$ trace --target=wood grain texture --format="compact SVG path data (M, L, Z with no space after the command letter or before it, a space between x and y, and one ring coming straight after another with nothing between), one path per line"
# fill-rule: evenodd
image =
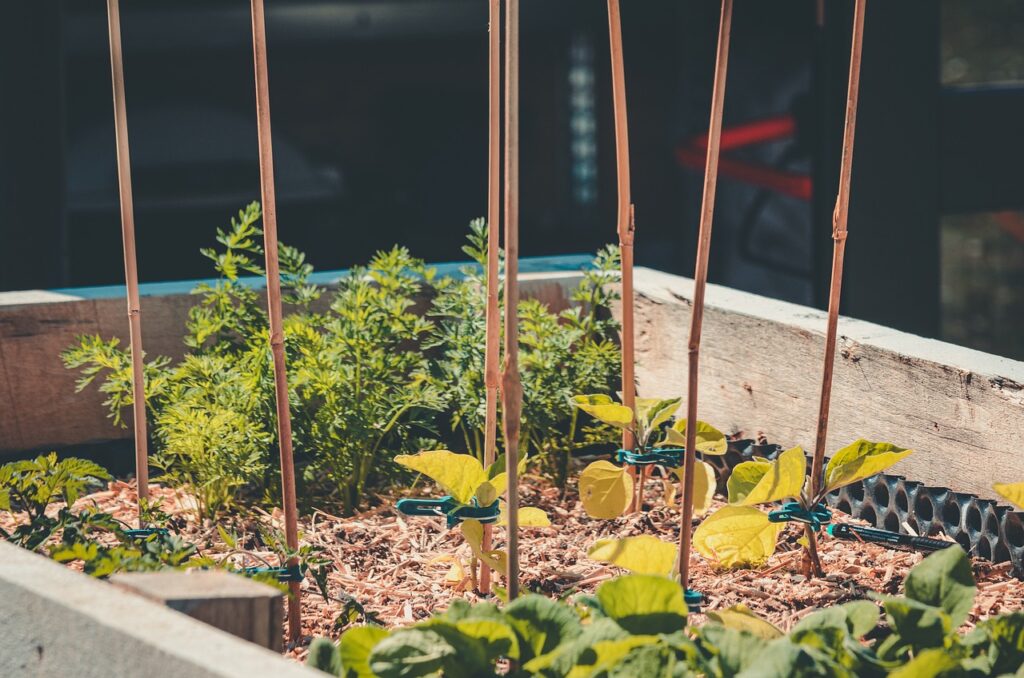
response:
M916 451L893 470L914 480L992 499L991 483L1024 478L1024 363L842 317L840 321L831 424L826 449L829 454L859 437L889 441ZM808 450L813 446L826 315L820 311L710 284L707 295L701 368L700 418L728 432L761 433L783 446L801 445ZM693 288L692 280L640 267L636 270L637 376L641 396L675 396L684 393L686 381L686 334Z
M0 459L7 453L131 438L131 428L116 428L107 417L102 396L93 385L81 393L75 393L76 372L64 369L59 354L75 342L75 337L82 334L97 334L105 339L118 337L123 348L128 346L128 327L124 320L124 302L122 298L90 299L46 292L0 293ZM200 298L189 293L146 296L146 350L149 357L160 355L180 359L186 350L182 340L188 311ZM531 273L519 274L522 296L538 299L557 312L567 307L570 290L579 283L581 276L578 272ZM313 307L325 311L334 297L328 293ZM427 308L425 301L418 308Z
M277 652L282 652L283 594L276 589L240 576L224 572L192 570L140 573L114 574L109 580L116 586L159 603L243 639Z

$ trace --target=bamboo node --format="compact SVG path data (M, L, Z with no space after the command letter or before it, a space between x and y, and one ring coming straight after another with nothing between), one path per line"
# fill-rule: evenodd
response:
M838 242L839 241L844 241L847 239L848 233L847 229L839 230L838 229L833 231L833 239Z

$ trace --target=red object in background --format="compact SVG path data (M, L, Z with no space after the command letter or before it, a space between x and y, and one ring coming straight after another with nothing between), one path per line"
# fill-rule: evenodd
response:
M774 168L733 158L723 154L719 162L719 175L773 191L808 202L812 195L812 182L809 175ZM752 145L794 137L797 123L792 115L786 114L732 126L722 130L721 149L727 151ZM707 135L702 134L692 138L676 149L676 160L685 167L698 171L703 170L706 159Z

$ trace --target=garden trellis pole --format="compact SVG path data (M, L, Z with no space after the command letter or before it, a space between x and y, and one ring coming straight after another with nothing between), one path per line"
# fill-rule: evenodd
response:
M488 245L486 267L486 303L485 380L486 396L484 450L484 466L488 467L495 462L496 454L498 390L500 383L500 338L501 332L499 304L499 262L500 234L499 230L501 139L501 0L489 0L489 54L488 190L487 211ZM485 594L490 592L491 579L489 567L481 561L480 590ZM482 549L486 551L491 549L492 525L486 524L484 528Z
M822 500L823 467L828 425L836 346L849 206L852 165L858 101L866 0L856 0L854 15L846 110L838 192L833 216L832 227L834 244L823 372L815 447L812 463L811 480L812 499L817 502ZM821 567L816 546L815 533L807 526L807 550L816 575L821 575Z
M688 386L686 440L682 496L679 560L678 564L682 586L686 589L689 579L689 564L692 536L693 482L696 447L699 355L712 228L717 180L720 142L727 72L733 0L722 0L720 25L714 77L702 202L694 280L694 292L688 348Z
M620 249L622 305L621 356L621 383L623 404L633 411L635 406L634 297L633 282L633 255L634 227L630 180L628 126L620 11L619 0L608 0L608 11L612 85L615 127L616 163L618 203L617 212L617 227ZM647 468L643 466L638 474L633 466L629 466L629 472L637 481L637 489L631 504L631 512L639 509L642 502L642 490ZM635 443L633 431L622 429L622 449L632 450Z
M502 379L503 414L507 481L507 543L508 557L507 590L509 600L515 599L519 593L518 518L519 503L518 492L518 474L520 423L522 404L522 389L518 365L518 256L519 182L518 130L519 114L519 0L506 0L505 43L505 193L504 197L505 219L505 355Z
M148 444L146 404L141 327L141 307L139 295L128 130L127 126L119 0L107 0L108 28L112 78L117 161L129 331L130 352L132 371L133 420L139 519L139 527L143 527L142 506L149 496L148 475Z
M296 496L288 389L285 359L276 211L267 65L265 20L263 0L251 0L251 7L260 172L270 340L274 371L278 432L286 543L289 549L295 552L298 548ZM291 641L298 640L301 629L301 593L300 582L293 581L289 583L290 595L288 601L288 634ZM297 557L288 560L288 566L298 565Z

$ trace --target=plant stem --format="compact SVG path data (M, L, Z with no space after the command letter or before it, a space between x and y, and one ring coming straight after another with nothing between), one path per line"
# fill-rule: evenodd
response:
M817 425L817 432L811 474L811 495L817 498L822 496L823 470L830 406L837 337L837 331L847 230L853 152L858 99L866 0L856 0L849 72L847 100L839 185L832 226L834 244L822 384ZM817 575L822 571L813 537L809 537L807 550Z
M691 544L696 444L699 354L712 228L718 168L719 151L727 72L732 10L732 0L723 0L722 4L710 118L702 204L694 282L694 292L688 348L689 352L686 442L681 498L682 503L678 565L681 583L685 590L688 585Z

